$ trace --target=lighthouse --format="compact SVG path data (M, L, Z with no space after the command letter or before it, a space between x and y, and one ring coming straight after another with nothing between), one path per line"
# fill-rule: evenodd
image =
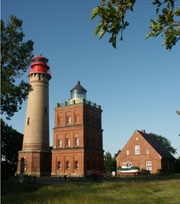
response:
M51 74L49 70L50 68L48 63L48 59L42 56L37 56L32 58L30 68L28 75L31 87L28 97L27 108L26 113L24 133L23 142L23 146L21 151L19 151L17 173L23 173L27 175L38 176L46 175L50 174L51 168L51 154L49 146L49 81L51 78Z

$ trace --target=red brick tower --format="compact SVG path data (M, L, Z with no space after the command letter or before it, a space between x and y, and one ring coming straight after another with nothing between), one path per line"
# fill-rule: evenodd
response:
M22 172L22 168L25 174L29 175L38 176L50 174L51 168L51 153L49 147L49 80L51 79L51 75L49 71L48 59L47 58L40 56L32 58L31 69L29 70L28 75L32 89L29 93L28 98L26 114L24 134L22 151L19 152L17 173ZM22 159L24 164L22 167Z
M102 139L101 116L101 106L96 105L96 104L86 100L86 90L81 86L79 80L77 84L71 91L71 99L67 102L57 104L55 110L55 122L53 142L52 159L52 170L51 175L62 176L66 175L74 177L83 177L89 174L103 174L103 146Z

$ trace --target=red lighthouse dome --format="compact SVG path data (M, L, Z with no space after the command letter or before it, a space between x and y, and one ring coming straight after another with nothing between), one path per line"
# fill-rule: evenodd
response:
M28 75L32 73L45 73L51 75L51 74L49 70L48 59L44 57L40 56L35 56L37 57L33 57L31 61L31 68L28 73Z

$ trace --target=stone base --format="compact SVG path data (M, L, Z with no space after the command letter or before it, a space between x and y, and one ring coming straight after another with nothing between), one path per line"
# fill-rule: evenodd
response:
M51 173L51 176L60 177L66 177L64 176L71 177L78 177L76 178L81 177L85 177L85 175L84 174L76 173Z
M45 176L50 175L51 171L51 152L49 151L39 150L35 150L29 151L31 150L25 151L23 151L23 150L19 152L18 159L18 164L17 171L16 175L20 174L20 173L21 158L24 158L24 174L26 175L33 176L37 176L37 177L41 176Z

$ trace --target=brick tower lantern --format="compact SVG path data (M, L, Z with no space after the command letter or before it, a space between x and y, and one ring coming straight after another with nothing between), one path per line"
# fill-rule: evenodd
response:
M71 98L68 102L60 103L56 104L55 113L55 123L53 140L52 161L52 168L51 175L60 176L81 177L97 175L102 175L103 171L103 148L102 139L101 116L101 106L86 100L86 95L87 91L82 87L79 80L77 84L71 91Z
M21 172L23 167L23 172L28 175L38 176L50 174L51 168L51 153L49 147L49 80L51 79L51 75L49 71L48 59L41 56L33 57L31 63L31 68L28 73L28 75L32 89L29 93L28 98L25 125L23 142L23 146L21 151L19 151L17 173Z

